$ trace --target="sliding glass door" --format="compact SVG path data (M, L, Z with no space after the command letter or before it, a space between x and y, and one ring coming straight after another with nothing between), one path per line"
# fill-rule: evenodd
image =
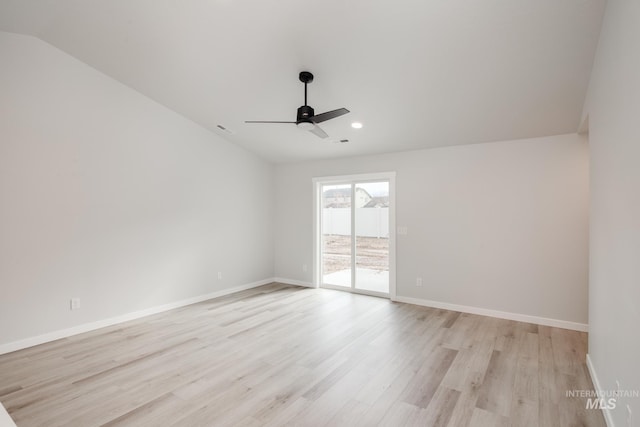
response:
M355 278L355 288L363 290L389 294L389 181L380 181L382 182L355 183L355 194L361 196L355 208Z
M323 287L339 289L375 295L389 296L391 288L391 251L393 207L392 202L391 179L386 175L378 179L366 176L371 179L354 179L338 182L334 179L318 180L316 184L318 199L316 214L318 218L316 239L319 255L317 261L319 265L318 284Z

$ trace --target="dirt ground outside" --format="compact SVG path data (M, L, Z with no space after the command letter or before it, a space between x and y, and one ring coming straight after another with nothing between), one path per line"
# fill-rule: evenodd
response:
M356 237L356 263L357 267L370 269L378 271L388 271L389 265L389 238L361 237ZM323 259L324 263L323 268L323 274L329 274L334 272L351 268L351 240L350 236L331 235L323 235L323 242L324 250Z

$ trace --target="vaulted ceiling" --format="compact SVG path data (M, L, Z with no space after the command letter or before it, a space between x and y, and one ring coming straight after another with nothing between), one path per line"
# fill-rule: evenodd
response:
M604 9L605 0L325 0L317 3L288 0L0 0L0 30L34 35L177 112L269 160L277 162L348 156L571 133L577 131ZM313 71L316 80L309 86L309 104L319 112L346 106L352 113L321 125L331 137L325 141L292 125L245 124L243 120L295 120L296 108L303 104L303 86L297 78L301 70ZM351 129L352 121L363 122L363 129ZM330 142L339 139L350 139L348 144ZM233 132L225 133L216 126L220 124Z

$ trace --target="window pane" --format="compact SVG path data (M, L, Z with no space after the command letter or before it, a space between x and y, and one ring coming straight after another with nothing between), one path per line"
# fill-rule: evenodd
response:
M351 185L323 185L322 190L322 275L324 284L346 287L351 287L351 191Z

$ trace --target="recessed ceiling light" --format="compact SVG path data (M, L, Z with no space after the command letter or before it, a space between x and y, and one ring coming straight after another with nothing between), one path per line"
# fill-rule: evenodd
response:
M351 124L352 128L357 129L361 129L363 127L362 123L358 122L354 122Z

